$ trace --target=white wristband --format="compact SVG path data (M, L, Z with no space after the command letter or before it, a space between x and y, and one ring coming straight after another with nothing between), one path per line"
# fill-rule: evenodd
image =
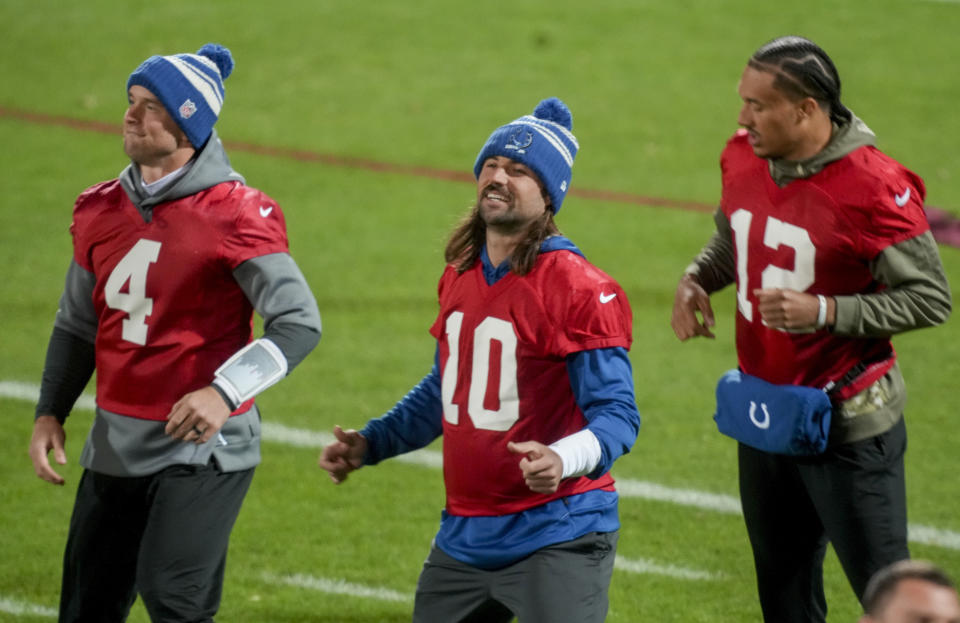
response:
M815 328L819 329L824 327L826 325L827 311L827 301L825 296L818 294L817 297L819 301L819 308L818 315L816 323Z
M287 361L281 350L270 339L262 338L252 342L237 352L216 370L213 383L222 390L238 405L244 402L274 384L286 375L288 368Z
M563 464L562 478L586 475L593 471L599 463L602 457L602 450L598 440L592 431L584 429L573 434L567 436L548 446L561 457Z

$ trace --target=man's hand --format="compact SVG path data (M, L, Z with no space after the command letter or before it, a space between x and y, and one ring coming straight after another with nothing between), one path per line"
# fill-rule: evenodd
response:
M65 481L50 465L48 457L50 450L54 451L55 461L60 465L66 465L65 442L65 432L60 422L53 415L43 415L36 418L29 449L29 454L38 477L55 485L63 485Z
M715 335L709 330L716 324L709 295L691 274L682 276L677 286L671 318L671 325L677 337L682 341L697 336L701 336L713 339ZM704 321L701 323L697 316L698 311L701 315Z
M362 467L368 444L366 438L356 430L351 429L344 431L338 424L333 431L337 441L328 445L323 449L318 461L319 466L327 471L335 484L339 484L345 480L350 472Z
M230 408L216 389L210 385L201 389L188 393L175 403L167 417L167 423L165 427L165 433L176 439L203 444L217 434L227 420L230 414Z
M753 294L757 297L758 303L757 308L764 324L771 328L790 331L811 331L816 329L820 305L818 296L783 288L754 289ZM827 297L827 313L825 319L827 326L832 325L835 314L835 303L831 297Z
M563 469L563 463L561 458L554 450L543 444L534 441L518 442L508 442L507 448L511 453L524 455L519 464L527 486L534 492L548 494L556 492L562 479Z

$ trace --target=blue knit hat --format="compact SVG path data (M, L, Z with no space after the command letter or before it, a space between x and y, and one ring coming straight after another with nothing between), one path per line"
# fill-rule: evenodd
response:
M230 50L218 44L208 43L195 54L180 54L169 56L152 56L143 62L130 76L127 83L127 91L135 84L146 88L160 100L172 118L186 134L194 148L200 149L207 140L218 117L224 100L223 80L229 76L235 65Z
M524 164L534 171L544 185L551 200L551 208L554 213L558 212L569 187L573 162L579 146L572 132L572 116L566 105L555 96L539 102L532 115L521 117L495 130L479 152L474 168L475 177L479 178L484 160L494 156L503 156Z

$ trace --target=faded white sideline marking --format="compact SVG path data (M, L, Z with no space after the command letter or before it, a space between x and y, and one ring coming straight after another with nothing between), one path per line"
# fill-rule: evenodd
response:
M387 601L406 602L413 600L413 595L402 593L389 589L368 586L352 583L342 580L318 577L302 574L277 574L266 572L260 576L265 582L276 585L284 585L313 590L326 593L339 594Z
M2 397L36 403L39 396L39 386L34 384L11 381L0 381L0 397ZM92 396L85 394L80 396L75 405L75 408L90 411L94 410L95 406L95 401Z
M960 534L955 532L917 524L908 523L908 540L920 544L941 547L956 550L960 550Z
M281 443L298 447L320 449L336 440L333 434L289 427L272 422L262 421L261 430L264 441L270 442ZM435 468L442 468L442 454L436 451L426 450L419 450L394 457L391 460Z
M368 586L349 582L344 580L319 577L303 574L280 574L265 572L260 576L264 582L274 585L283 585L326 593L395 602L411 602L414 595L385 588ZM615 569L629 573L662 575L683 580L714 580L724 576L719 574L667 564L661 564L645 559L628 559L618 555L615 560ZM0 596L0 611L17 616L41 616L47 618L54 618L58 615L56 609L21 602Z
M728 514L742 515L739 499L735 496L705 492L692 489L676 488L645 481L617 478L617 489L622 497L646 499ZM300 447L320 449L334 440L332 434L288 427L280 424L264 421L262 425L263 441ZM908 537L911 542L955 550L960 550L960 533L925 525L910 523L908 527ZM36 402L39 392L38 385L11 381L0 381L0 397ZM440 452L424 449L396 457L391 460L435 468L442 467L442 456ZM93 398L85 394L77 401L76 408L91 410L95 407Z
M633 497L671 503L729 514L742 514L739 498L730 495L710 493L691 489L674 488L650 482L628 479L616 478L616 488L622 497Z
M722 574L682 567L671 564L662 564L646 559L628 559L617 555L615 562L614 569L632 573L663 575L677 579L688 580L715 580L721 578Z
M4 596L0 596L0 612L6 613L16 616L32 616L48 618L55 618L58 614L58 610L43 606L21 602Z

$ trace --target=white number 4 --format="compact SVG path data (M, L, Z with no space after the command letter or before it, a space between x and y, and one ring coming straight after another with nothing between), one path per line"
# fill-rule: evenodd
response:
M146 345L147 331L146 317L152 313L153 299L146 296L146 279L150 264L156 263L162 243L141 238L115 266L106 283L104 292L107 305L111 308L126 312L129 316L122 321L122 339L141 345ZM127 284L126 293L120 290Z

